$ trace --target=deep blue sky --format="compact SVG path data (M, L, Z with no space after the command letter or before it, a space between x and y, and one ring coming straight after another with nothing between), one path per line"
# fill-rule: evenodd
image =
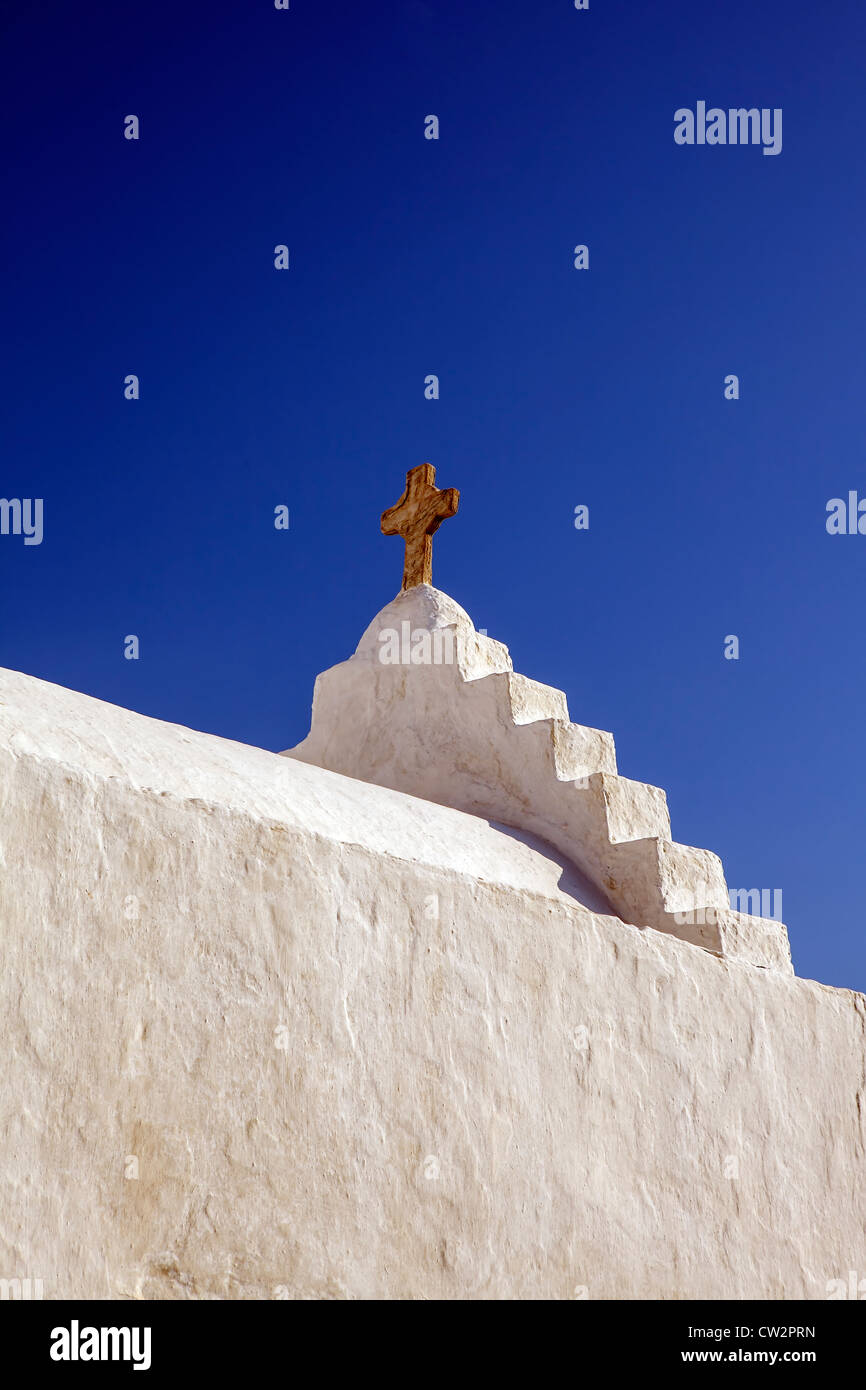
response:
M0 536L3 664L157 717L278 750L306 734L315 673L350 655L366 623L399 588L403 545L379 534L378 514L400 496L407 467L432 461L439 485L461 488L460 512L436 536L434 579L511 651L517 670L566 690L574 720L614 731L622 774L667 788L675 838L722 854L730 886L781 888L798 974L866 989L863 895L866 747L863 726L866 536L827 536L826 500L866 486L864 462L864 13L862 1L592 2L582 13L568 0L382 0L368 4L296 0L287 14L267 0L81 5L7 2L0 25L4 143L4 496L45 498L44 544ZM675 146L673 111L697 103L783 108L783 151ZM574 244L590 245L590 271L572 269ZM125 374L141 376L141 400L123 400ZM425 374L441 376L441 400L424 401ZM140 635L141 660L123 659L125 634ZM275 244L289 244L291 270L273 269ZM141 117L141 140L122 138L127 113ZM290 531L273 530L276 504L290 506ZM740 636L741 660L723 660L727 633ZM572 526L577 503L591 507L588 533ZM723 380L739 374L741 400L724 400ZM428 113L442 122L439 142L422 138Z

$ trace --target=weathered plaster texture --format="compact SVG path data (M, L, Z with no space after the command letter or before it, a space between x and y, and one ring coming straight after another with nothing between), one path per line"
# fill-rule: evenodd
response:
M5 1049L0 1154L0 1277L42 1278L46 1298L576 1298L826 1297L826 1282L866 1268L864 997L737 961L583 906L593 892L565 861L460 812L269 753L154 721L13 672L0 672L0 1016Z
M569 722L565 693L514 673L506 646L476 632L468 614L447 595L421 584L400 594L370 623L352 657L317 677L310 735L286 755L369 782L390 787L532 832L576 863L608 905L626 922L665 931L722 956L792 973L787 931L781 923L732 911L721 861L714 853L672 841L665 791L618 775L612 734Z

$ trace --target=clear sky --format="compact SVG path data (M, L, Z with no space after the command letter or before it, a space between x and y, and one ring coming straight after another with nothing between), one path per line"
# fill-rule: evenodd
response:
M461 489L460 513L436 535L433 579L511 650L516 670L566 690L573 720L614 731L621 773L667 789L675 839L719 852L731 887L781 889L798 974L866 989L863 898L866 755L863 721L866 536L827 534L827 500L866 490L864 459L864 8L860 1L594 1L580 13L570 0L295 0L282 12L269 0L80 5L7 0L0 23L4 149L4 496L44 499L43 543L0 535L4 617L0 663L163 719L277 750L305 736L315 674L349 655L368 621L400 587L402 542L379 534L379 513L399 498L408 467L433 462L439 486ZM783 109L783 149L675 144L674 111L697 105ZM123 399L127 374L140 376L140 400ZM140 637L140 660L124 659L125 635ZM289 245L290 269L274 269L275 245ZM574 245L589 246L589 270L574 269ZM140 117L140 140L124 139L126 115ZM424 399L424 378L439 375L440 399ZM740 399L725 400L725 376L739 376ZM440 118L439 141L423 138L428 114ZM291 509L288 531L273 527L277 505ZM589 506L589 530L574 529L577 505ZM724 659L727 635L739 637L739 660Z

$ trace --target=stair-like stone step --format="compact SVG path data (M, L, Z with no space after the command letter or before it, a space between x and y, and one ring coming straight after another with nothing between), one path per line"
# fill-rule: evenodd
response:
M543 719L556 719L569 722L567 700L564 692L511 671L506 678L513 721L516 726Z
M721 860L712 852L656 837L610 844L608 856L609 869L604 886L619 908L627 913L626 920L669 931L671 915L711 907L719 909L730 907Z
M721 862L714 853L673 842L666 797L663 789L618 776L612 734L571 722L564 692L514 672L507 648L475 630L467 614L449 598L427 586L417 586L394 599L366 630L354 656L317 679L311 732L290 755L527 830L556 847L589 877L625 922L670 933L721 956L791 971L784 926L731 911ZM381 661L381 636L405 631L429 630L434 657L428 664L391 664ZM449 658L438 659L436 641Z
M600 772L596 777L602 794L609 841L613 844L654 838L668 841L671 837L671 827L666 795L662 788L616 775Z
M560 719L539 719L529 723L514 726L514 739L516 754L519 759L531 758L546 766L554 781L572 783L585 783L594 774L601 772L616 775L615 751L612 738L606 733Z

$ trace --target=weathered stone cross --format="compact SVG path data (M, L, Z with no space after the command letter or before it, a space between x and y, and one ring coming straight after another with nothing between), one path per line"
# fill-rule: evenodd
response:
M443 520L456 514L459 502L459 491L453 488L440 490L435 487L435 468L427 462L408 471L406 489L397 504L386 510L381 517L381 530L385 535L401 535L405 542L405 554L402 591L420 584L432 585L432 536Z

